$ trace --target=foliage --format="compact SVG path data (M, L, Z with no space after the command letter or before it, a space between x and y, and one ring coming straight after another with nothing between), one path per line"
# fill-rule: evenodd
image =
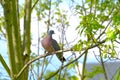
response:
M99 74L103 74L104 71L103 70L101 66L93 66L90 70L92 71L88 72L90 71L86 72L87 78L92 78L97 75Z
M107 80L108 80L105 69L104 68L104 63L102 60L104 58L108 59L108 58L112 59L114 58L119 59L118 54L119 54L118 47L119 49L120 39L120 1L118 0L81 0L80 3L76 0L70 0L66 1L62 0L25 0L25 1L21 6L18 1L19 0L10 0L12 1L4 0L0 1L3 10L4 16L0 16L0 33L2 33L6 39L7 44L8 48L8 56L10 65L7 65L3 57L0 54L0 60L5 69L10 77L10 78L14 80L17 79L27 80L29 76L28 73L31 69L31 73L33 71L35 76L38 76L34 79L45 79L51 76L50 80L55 80L59 78L61 80L78 80L78 77L76 77L76 74L72 75L66 70L75 70L75 67L79 65L79 60L83 55L87 56L90 50L92 50L94 54L97 51L93 48L97 48L99 52L98 52L101 59L101 60L102 67L98 66L94 66L91 70L93 70L90 72L85 69L87 62L86 64L87 57L84 57L82 74L81 72L78 76L82 79L80 80L84 80L87 78L92 78L98 74L103 73L106 79ZM59 68L55 68L53 71L48 69L48 66L52 64L51 60L53 56L46 57L46 55L44 58L34 62L34 61L28 64L27 63L38 57L37 56L35 52L31 52L31 21L32 17L30 16L35 12L36 14L38 23L44 24L37 27L42 28L46 28L46 32L41 34L43 34L43 36L39 36L38 41L38 48L40 43L39 39L42 38L49 29L54 28L61 33L58 37L59 37L60 41L60 45L62 49L66 48L67 47L71 48L70 42L68 42L66 37L67 37L66 33L68 28L71 28L70 17L77 17L79 20L78 25L73 27L75 27L77 32L78 32L78 38L73 41L73 43L72 52L70 48L70 50L72 54L68 57L66 62L63 64L60 63ZM21 27L20 20L23 19L24 21L23 28L23 32L20 32L20 25ZM61 4L65 4L63 3L67 3L66 5L67 5L69 9L65 9L61 8ZM119 78L118 77L119 72L115 74L115 78ZM28 67L25 70L24 66L29 66L31 64L30 68ZM78 52L79 52L79 56L76 56ZM37 67L37 71L33 70ZM77 41L76 45L74 42ZM38 54L39 52L39 47L38 49ZM55 75L51 77L54 73ZM68 5L67 1L70 4Z
M84 38L86 39L79 40L78 43L72 48L76 51L80 51L91 48L92 45L97 45L94 47L97 47L100 51L100 56L106 58L108 58L110 55L110 58L112 58L116 57L117 54L120 54L116 50L118 46L115 44L120 44L115 41L119 42L119 31L118 26L119 28L119 22L120 18L118 17L119 15L119 1L117 0L116 1L112 0L93 0L95 1L89 0L83 0L82 3L83 4L78 4L75 6L75 10L79 16L80 20L79 24L76 29L78 30L78 33L82 38L84 34ZM100 42L104 40L106 41L103 43ZM93 71L93 73L90 74L94 76L95 76ZM103 70L104 74L106 72ZM96 44L101 43L98 45ZM108 76L105 74L103 75ZM98 73L100 72L98 71L97 71ZM107 78L106 76L106 80L107 80ZM93 51L95 51L94 49ZM85 67L84 65L83 67ZM84 73L83 75L85 75ZM83 80L83 78L81 79ZM87 48L84 48L85 47Z
M120 69L118 69L115 74L113 78L115 79L113 80L119 80L120 78L119 74L120 76Z
M70 74L68 73L64 74L61 74L62 77L59 79L66 80L78 80L78 78L77 77L73 75L74 76L70 76ZM46 73L46 76L45 74L44 79L48 79L48 77L49 77L53 74L57 72L51 71L48 70ZM54 80L58 79L59 74L57 74L52 78L49 80Z

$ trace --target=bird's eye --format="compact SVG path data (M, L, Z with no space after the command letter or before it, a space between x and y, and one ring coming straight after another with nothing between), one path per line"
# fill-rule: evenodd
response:
M54 31L51 31L52 34L54 34Z
M51 32L54 33L54 31Z

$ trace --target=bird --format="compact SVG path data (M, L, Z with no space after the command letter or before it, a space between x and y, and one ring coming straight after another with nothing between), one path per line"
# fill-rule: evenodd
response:
M43 38L43 40L41 42L42 45L46 52L47 51L49 53L50 53L60 50L60 47L55 39L52 38L52 35L55 33L53 32L55 31L52 30L48 31L48 32L45 38ZM57 54L56 55L61 62L63 63L63 62L67 60L63 57L63 52L61 52Z

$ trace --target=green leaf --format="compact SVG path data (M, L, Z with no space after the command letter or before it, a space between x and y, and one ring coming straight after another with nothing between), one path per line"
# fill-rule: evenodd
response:
M119 68L116 73L113 77L114 77L114 80L120 80L120 68Z
M80 9L81 6L80 5L76 5L75 9L76 7L76 10Z
M108 58L108 50L110 49L110 45L104 45L103 48L104 46L104 51L103 49L101 57Z
M112 31L109 27L106 33L106 38L109 40L115 40L116 38L116 31L113 29Z
M44 76L45 80L46 79L51 76L51 75L55 73L55 71L47 70L46 74ZM55 79L55 76L54 77Z
M112 50L111 55L112 58L114 58L115 54L115 52L116 51Z
M75 64L72 64L66 67L69 69L76 67L75 66Z
M94 19L91 23L91 26L93 30L97 30L101 28L101 29L104 28L103 26L99 24L100 23L95 20Z
M120 13L116 15L116 13L113 18L112 16L113 24L119 26L120 24Z
M70 75L69 80L79 80L77 76L71 76Z
M78 43L73 46L73 50L76 51L80 51L82 48L83 43L81 42L83 41L79 40Z
M97 75L100 74L102 74L104 72L102 67L100 66L95 66L90 69L93 71L89 72L86 73L87 77L88 78L92 78Z

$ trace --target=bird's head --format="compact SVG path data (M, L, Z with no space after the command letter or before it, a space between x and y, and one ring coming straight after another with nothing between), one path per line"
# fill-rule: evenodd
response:
M51 37L53 33L54 35L54 31L53 30L49 30L51 31L48 31L48 33Z

